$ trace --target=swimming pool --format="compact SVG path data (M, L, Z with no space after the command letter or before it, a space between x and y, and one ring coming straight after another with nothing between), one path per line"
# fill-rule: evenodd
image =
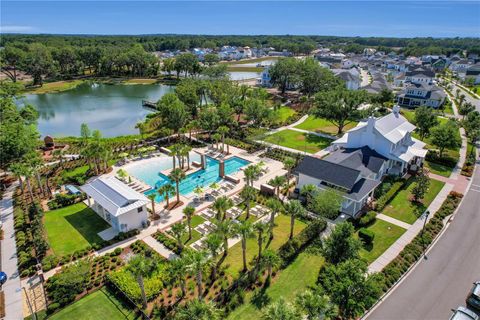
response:
M171 158L166 157L164 158L160 158L158 162L151 162L141 166L137 166L127 170L130 174L143 181L152 187L153 190L147 191L145 194L155 193L158 188L169 183L175 186L175 182L170 180L166 175L160 173L160 171L171 168L173 164ZM209 157L206 157L206 168L197 171L189 175L179 183L179 188L181 195L190 195L197 186L204 187L209 187L212 183L221 181L221 177L219 175L219 161ZM225 160L225 174L228 175L238 172L241 168L249 164L250 162L244 159L237 157L233 157ZM197 154L191 156L191 161L196 161L200 162L200 156ZM155 201L160 202L164 199L158 194Z

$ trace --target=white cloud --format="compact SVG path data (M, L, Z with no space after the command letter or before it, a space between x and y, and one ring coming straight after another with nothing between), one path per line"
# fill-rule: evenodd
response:
M5 25L0 26L0 32L5 33L21 33L30 32L35 30L36 29L31 26L12 25Z

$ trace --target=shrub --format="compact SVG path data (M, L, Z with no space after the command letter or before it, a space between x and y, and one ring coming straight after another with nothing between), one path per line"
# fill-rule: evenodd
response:
M434 150L429 150L426 155L425 160L442 165L449 167L455 167L457 162L457 160L451 157L443 155L440 158L439 152L433 151Z
M376 205L376 209L379 211L383 210L387 204L397 193L404 185L406 181L402 179L403 180L394 183L388 191L377 200Z
M376 221L376 212L374 211L369 211L368 213L359 220L358 225L361 227L366 227L372 224Z
M48 305L47 312L48 314L52 314L53 313L60 308L60 304L58 303L51 303Z
M368 245L373 243L374 238L375 236L374 232L365 228L361 228L358 233L360 240L361 238L363 242Z

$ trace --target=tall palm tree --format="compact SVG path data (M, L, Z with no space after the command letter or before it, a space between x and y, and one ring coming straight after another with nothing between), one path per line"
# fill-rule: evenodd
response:
M38 187L43 195L45 195L44 188L43 188L41 179L39 171L43 164L43 161L38 152L34 151L32 151L24 156L25 161L27 164L32 170L32 171L36 178Z
M270 209L271 213L270 217L269 226L270 239L273 239L273 235L274 221L276 215L282 208L283 207L281 203L278 199L274 198L269 198L271 199L268 199L266 204L269 209Z
M285 213L291 217L290 224L290 234L289 239L293 239L294 228L295 218L302 215L305 215L307 211L306 210L302 205L299 200L291 200L284 204L285 212Z
M210 254L212 258L212 272L211 277L212 281L215 281L217 276L217 259L222 247L223 241L222 237L218 234L214 232L215 233L210 233L205 240L204 243L207 250Z
M253 226L251 222L249 221L243 221L235 225L234 232L234 233L239 236L241 237L242 252L243 264L243 271L247 271L246 251L247 249L247 239L252 238L253 238L255 234Z
M246 219L244 220L248 220L250 217L250 212L252 201L256 200L257 194L256 190L252 187L246 185L240 193L240 197L242 198L245 203L246 209Z
M269 184L274 187L275 187L276 194L279 199L280 199L280 188L284 185L286 180L285 176L277 176L275 177L269 181Z
M219 147L219 143L221 139L221 134L217 133L216 133L212 135L212 139L215 141L216 145L216 148L218 151Z
M183 307L177 309L173 320L220 320L222 317L222 311L216 307L212 301L207 302L196 300L191 301Z
M177 242L177 246L180 253L181 251L182 253L184 246L182 239L186 232L185 224L180 222L179 223L173 224L171 228L168 232L170 234L174 237Z
M176 168L176 157L179 155L181 147L179 144L175 144L170 147L170 156L172 156L173 166L174 171ZM180 164L179 165L180 167Z
M261 167L258 165L251 165L244 169L244 173L246 181L246 184L252 186L253 188L253 182L259 178L261 171Z
M175 181L176 187L176 191L177 203L180 203L180 198L179 187L180 181L182 181L186 176L184 172L179 168L176 168L175 170L174 168L168 177L172 180Z
M269 226L266 224L262 222L257 222L259 223L254 224L254 228L257 233L258 256L257 259L257 268L260 264L261 258L262 257L263 241L266 240L266 234L268 230Z
M273 268L280 266L281 260L279 256L278 256L276 252L270 249L266 249L263 253L261 262L263 267L267 269L267 279L271 278Z
M187 260L189 261L188 266L188 270L195 276L197 285L198 296L198 300L202 300L203 296L203 289L202 285L203 279L203 274L206 270L211 264L211 260L208 255L207 251L199 251L191 250L187 252Z
M225 220L226 216L226 211L229 209L234 206L233 200L230 199L225 196L222 196L217 198L213 204L213 208L217 211L217 217L216 215L217 220Z
M220 135L221 135L222 145L221 151L224 152L225 148L225 135L231 130L226 126L220 126L217 130Z
M15 162L17 163L13 163L9 168L10 171L17 177L19 181L20 187L22 194L24 191L24 183L22 177L24 173L25 169L23 164L19 162Z
M166 206L168 209L169 205L169 197L175 192L175 188L170 184L164 184L166 185L162 185L157 191L162 197L165 197L166 202Z
M189 261L187 260L185 256L180 256L175 259L171 260L169 264L170 266L168 269L171 277L177 281L179 281L181 289L182 294L182 298L186 296L186 277L188 269L188 265Z
M184 145L184 149L183 147L182 152L186 158L187 166L187 170L190 170L190 153L192 149L192 147L188 145Z
M147 300L145 292L144 281L144 277L147 277L152 274L156 267L156 264L154 260L145 256L137 255L128 261L127 269L137 280L141 292L142 298L142 303L143 309L147 309Z
M224 252L224 256L228 256L228 239L234 235L233 224L232 220L218 220L217 222L216 231L223 239L224 244L223 245Z
M152 214L155 214L155 203L156 193L151 193L147 195L147 199L148 197L151 201L152 210Z
M195 208L191 206L188 206L183 209L183 213L185 216L187 220L187 222L189 233L189 241L192 237L192 231L191 220L195 212Z
M286 182L287 194L288 196L288 192L290 181L292 178L292 171L295 166L296 162L295 159L294 159L290 157L288 157L283 160L284 169L287 170L287 177Z

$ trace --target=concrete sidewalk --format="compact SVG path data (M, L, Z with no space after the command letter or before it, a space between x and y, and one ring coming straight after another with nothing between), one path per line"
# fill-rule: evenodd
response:
M409 229L411 226L411 225L407 223L391 217L380 213L375 217L377 218L385 221L398 226L405 229Z
M2 288L5 295L5 311L6 315L5 319L23 319L22 298L22 292L20 278L17 266L17 253L15 237L13 210L13 193L19 182L14 182L7 190L4 194L0 205L1 220L3 224L3 239L1 242L1 269L7 274L8 279Z
M369 272L379 272L399 254L404 248L408 244L409 244L422 229L425 222L425 215L423 214L415 223L411 225L404 234L379 257L369 266ZM442 189L427 209L430 213L427 219L427 222L432 218L434 214L441 206L444 201L452 189L455 186L447 182Z
M143 241L154 250L162 256L168 259L168 260L172 260L177 258L177 255L151 236L146 236L148 237L143 238Z

